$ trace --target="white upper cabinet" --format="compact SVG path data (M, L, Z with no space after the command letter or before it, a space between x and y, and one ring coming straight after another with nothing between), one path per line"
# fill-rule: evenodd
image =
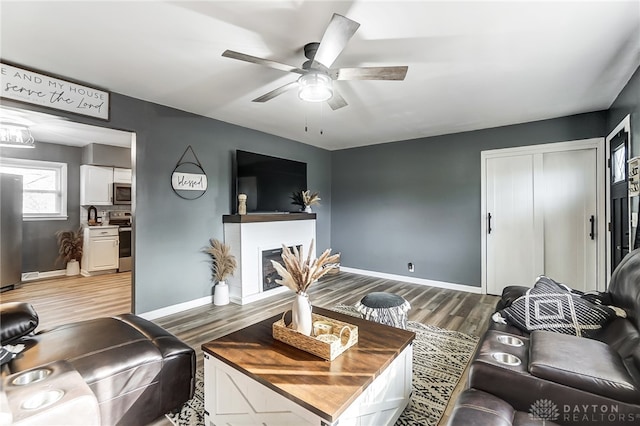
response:
M80 205L112 205L113 168L109 167L105 167L88 165L81 165L80 200Z
M81 165L80 200L81 205L113 205L113 183L131 183L132 179L132 169L87 165Z

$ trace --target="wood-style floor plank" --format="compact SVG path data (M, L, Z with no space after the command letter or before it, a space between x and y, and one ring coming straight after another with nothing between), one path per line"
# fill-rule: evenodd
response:
M310 288L310 298L314 306L329 308L338 304L353 305L365 295L374 291L385 291L401 295L410 302L409 320L477 336L481 336L486 329L498 298L494 296L475 294L347 273L341 272L327 276ZM38 313L41 322L37 331L47 329L70 322L131 312L131 273L119 273L90 277L65 277L26 283L13 290L0 293L0 302L26 301L32 304ZM174 334L196 350L198 367L203 366L202 344L289 309L294 297L292 291L243 306L232 304L224 306L205 305L154 320L158 324ZM467 376L466 370L440 423L445 424L457 395L465 388ZM167 426L171 424L165 419L159 419L153 426Z

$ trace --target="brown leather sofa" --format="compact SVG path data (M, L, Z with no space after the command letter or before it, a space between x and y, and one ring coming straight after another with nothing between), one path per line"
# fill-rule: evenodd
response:
M61 361L67 361L80 375L94 394L99 406L101 425L144 425L169 412L178 408L193 396L195 387L195 351L176 337L154 323L132 314L127 314L72 323L33 334L39 320L32 306L26 303L5 303L0 306L0 335L3 345L21 343L26 345L24 350L2 367L4 377Z
M529 413L531 418L537 417L563 425L593 424L604 425L619 425L640 424L640 248L626 256L612 275L607 293L603 294L608 303L624 310L627 318L617 317L587 337L581 337L550 331L537 330L530 332L509 324L493 324L483 337L470 367L468 387L483 392L511 406L515 412ZM528 289L520 287L506 288L497 309L502 309L508 306ZM451 425L469 424L454 414L449 421ZM487 408L492 403L479 401L476 393L475 406ZM469 396L461 396L460 404Z

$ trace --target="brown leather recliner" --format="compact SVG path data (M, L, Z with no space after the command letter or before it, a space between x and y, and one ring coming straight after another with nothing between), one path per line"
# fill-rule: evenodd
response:
M617 425L640 424L640 249L627 255L612 274L607 294L611 304L626 311L626 318L616 318L589 338L538 330L529 333L511 325L493 324L483 337L471 365L469 375L469 387L495 396L511 405L515 411L530 412L537 405L543 403L555 408L557 416L546 418L559 424L572 425L584 424ZM497 309L507 306L526 288L506 288Z
M65 360L78 371L95 396L99 405L102 425L137 425L146 424L179 407L193 396L195 387L195 372L196 364L195 351L176 337L154 323L132 314L127 314L72 323L34 334L30 333L37 327L37 316L31 305L24 303L8 303L0 305L0 324L2 344L15 343L25 343L26 349L5 365L5 375L25 371L60 360Z

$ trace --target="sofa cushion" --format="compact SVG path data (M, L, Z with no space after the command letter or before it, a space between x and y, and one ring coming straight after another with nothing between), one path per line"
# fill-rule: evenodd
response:
M16 341L35 330L38 325L39 321L38 315L32 305L24 302L9 302L0 305L0 341L2 345L10 344Z
M616 311L610 307L592 303L577 294L572 293L571 289L545 276L541 276L533 287L527 291L524 295L512 302L511 306L505 308L498 313L505 318L507 322L525 331L545 330L574 335L581 337L590 337L594 335L608 323L616 318Z
M539 418L529 413L515 411L513 407L502 399L488 393L474 389L468 389L461 393L457 400L447 424L447 426L483 426L487 425L498 426L524 426L543 425L552 426L557 424L549 420L558 418L559 414L557 410Z
M528 369L530 374L537 377L595 394L630 403L637 403L640 399L640 390L632 377L627 370L619 354L606 344L599 341L543 331L535 331L531 334Z

